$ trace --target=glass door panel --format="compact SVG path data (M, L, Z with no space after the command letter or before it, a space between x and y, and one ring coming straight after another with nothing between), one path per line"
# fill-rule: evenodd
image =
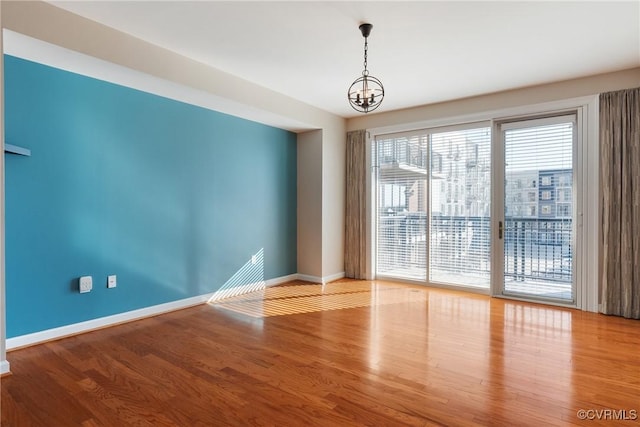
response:
M504 221L500 224L504 254L502 294L542 300L556 300L569 303L575 301L575 292L573 268L574 243L575 183L573 169L576 134L575 116L555 117L503 124L501 128L504 147Z
M485 288L489 288L490 276L491 173L491 127L480 128L463 129L431 134L431 158L429 224L430 235L429 258L429 280L433 282Z
M372 149L372 155L376 186L375 218L376 222L376 276L381 276L453 285L489 288L490 283L491 165L491 128L488 123L476 123L444 128L426 129L376 136Z
M376 209L377 231L376 275L420 281L426 280L427 234L427 176L428 168L427 133L399 134L377 137L374 146L374 159L377 170L377 205Z

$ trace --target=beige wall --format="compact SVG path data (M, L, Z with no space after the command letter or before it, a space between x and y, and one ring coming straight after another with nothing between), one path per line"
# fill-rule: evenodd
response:
M335 126L324 131L322 158L322 195L323 199L322 208L322 235L323 243L322 266L322 277L326 280L332 280L344 273L344 239L345 215L346 169L346 132L344 126Z
M370 129L442 119L446 119L517 107L561 100L596 94L604 92L640 86L640 68L570 80L480 96L383 113L359 116L347 120L347 131L362 129Z
M298 241L298 273L319 280L331 280L342 276L344 272L344 214L345 192L345 137L344 126L335 126L330 129L310 131L298 134L298 175L298 233L297 237Z
M344 125L338 125L328 129L311 131L298 134L298 175L298 227L297 244L298 273L323 281L342 277L344 270L344 226L345 192L345 136Z
M297 231L297 265L298 273L319 278L322 277L322 250L323 246L322 237L322 213L323 209L322 196L322 175L323 163L322 159L323 143L323 130L315 130L297 134Z

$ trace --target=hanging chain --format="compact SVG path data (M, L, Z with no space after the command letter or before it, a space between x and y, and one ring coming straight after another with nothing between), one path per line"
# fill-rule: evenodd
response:
M363 76L367 76L369 74L367 68L367 60L368 46L367 37L365 37L364 52L364 65Z

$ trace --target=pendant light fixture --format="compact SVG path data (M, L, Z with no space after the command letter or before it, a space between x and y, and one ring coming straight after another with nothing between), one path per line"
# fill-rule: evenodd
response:
M364 69L361 76L353 82L348 91L348 99L352 107L359 112L367 113L376 109L379 107L384 97L384 88L380 80L370 75L367 69L367 60L368 46L367 39L371 32L373 26L369 23L364 23L358 26L365 40L364 47Z

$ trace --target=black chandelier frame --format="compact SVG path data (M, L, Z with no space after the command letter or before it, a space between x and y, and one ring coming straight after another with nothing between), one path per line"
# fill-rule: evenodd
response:
M368 38L373 27L371 23L364 23L358 26L365 40L364 47L364 69L361 77L357 78L351 85L348 90L348 99L351 106L358 112L367 113L376 110L380 105L384 97L384 87L381 81L377 78L369 74L367 67L368 63Z

